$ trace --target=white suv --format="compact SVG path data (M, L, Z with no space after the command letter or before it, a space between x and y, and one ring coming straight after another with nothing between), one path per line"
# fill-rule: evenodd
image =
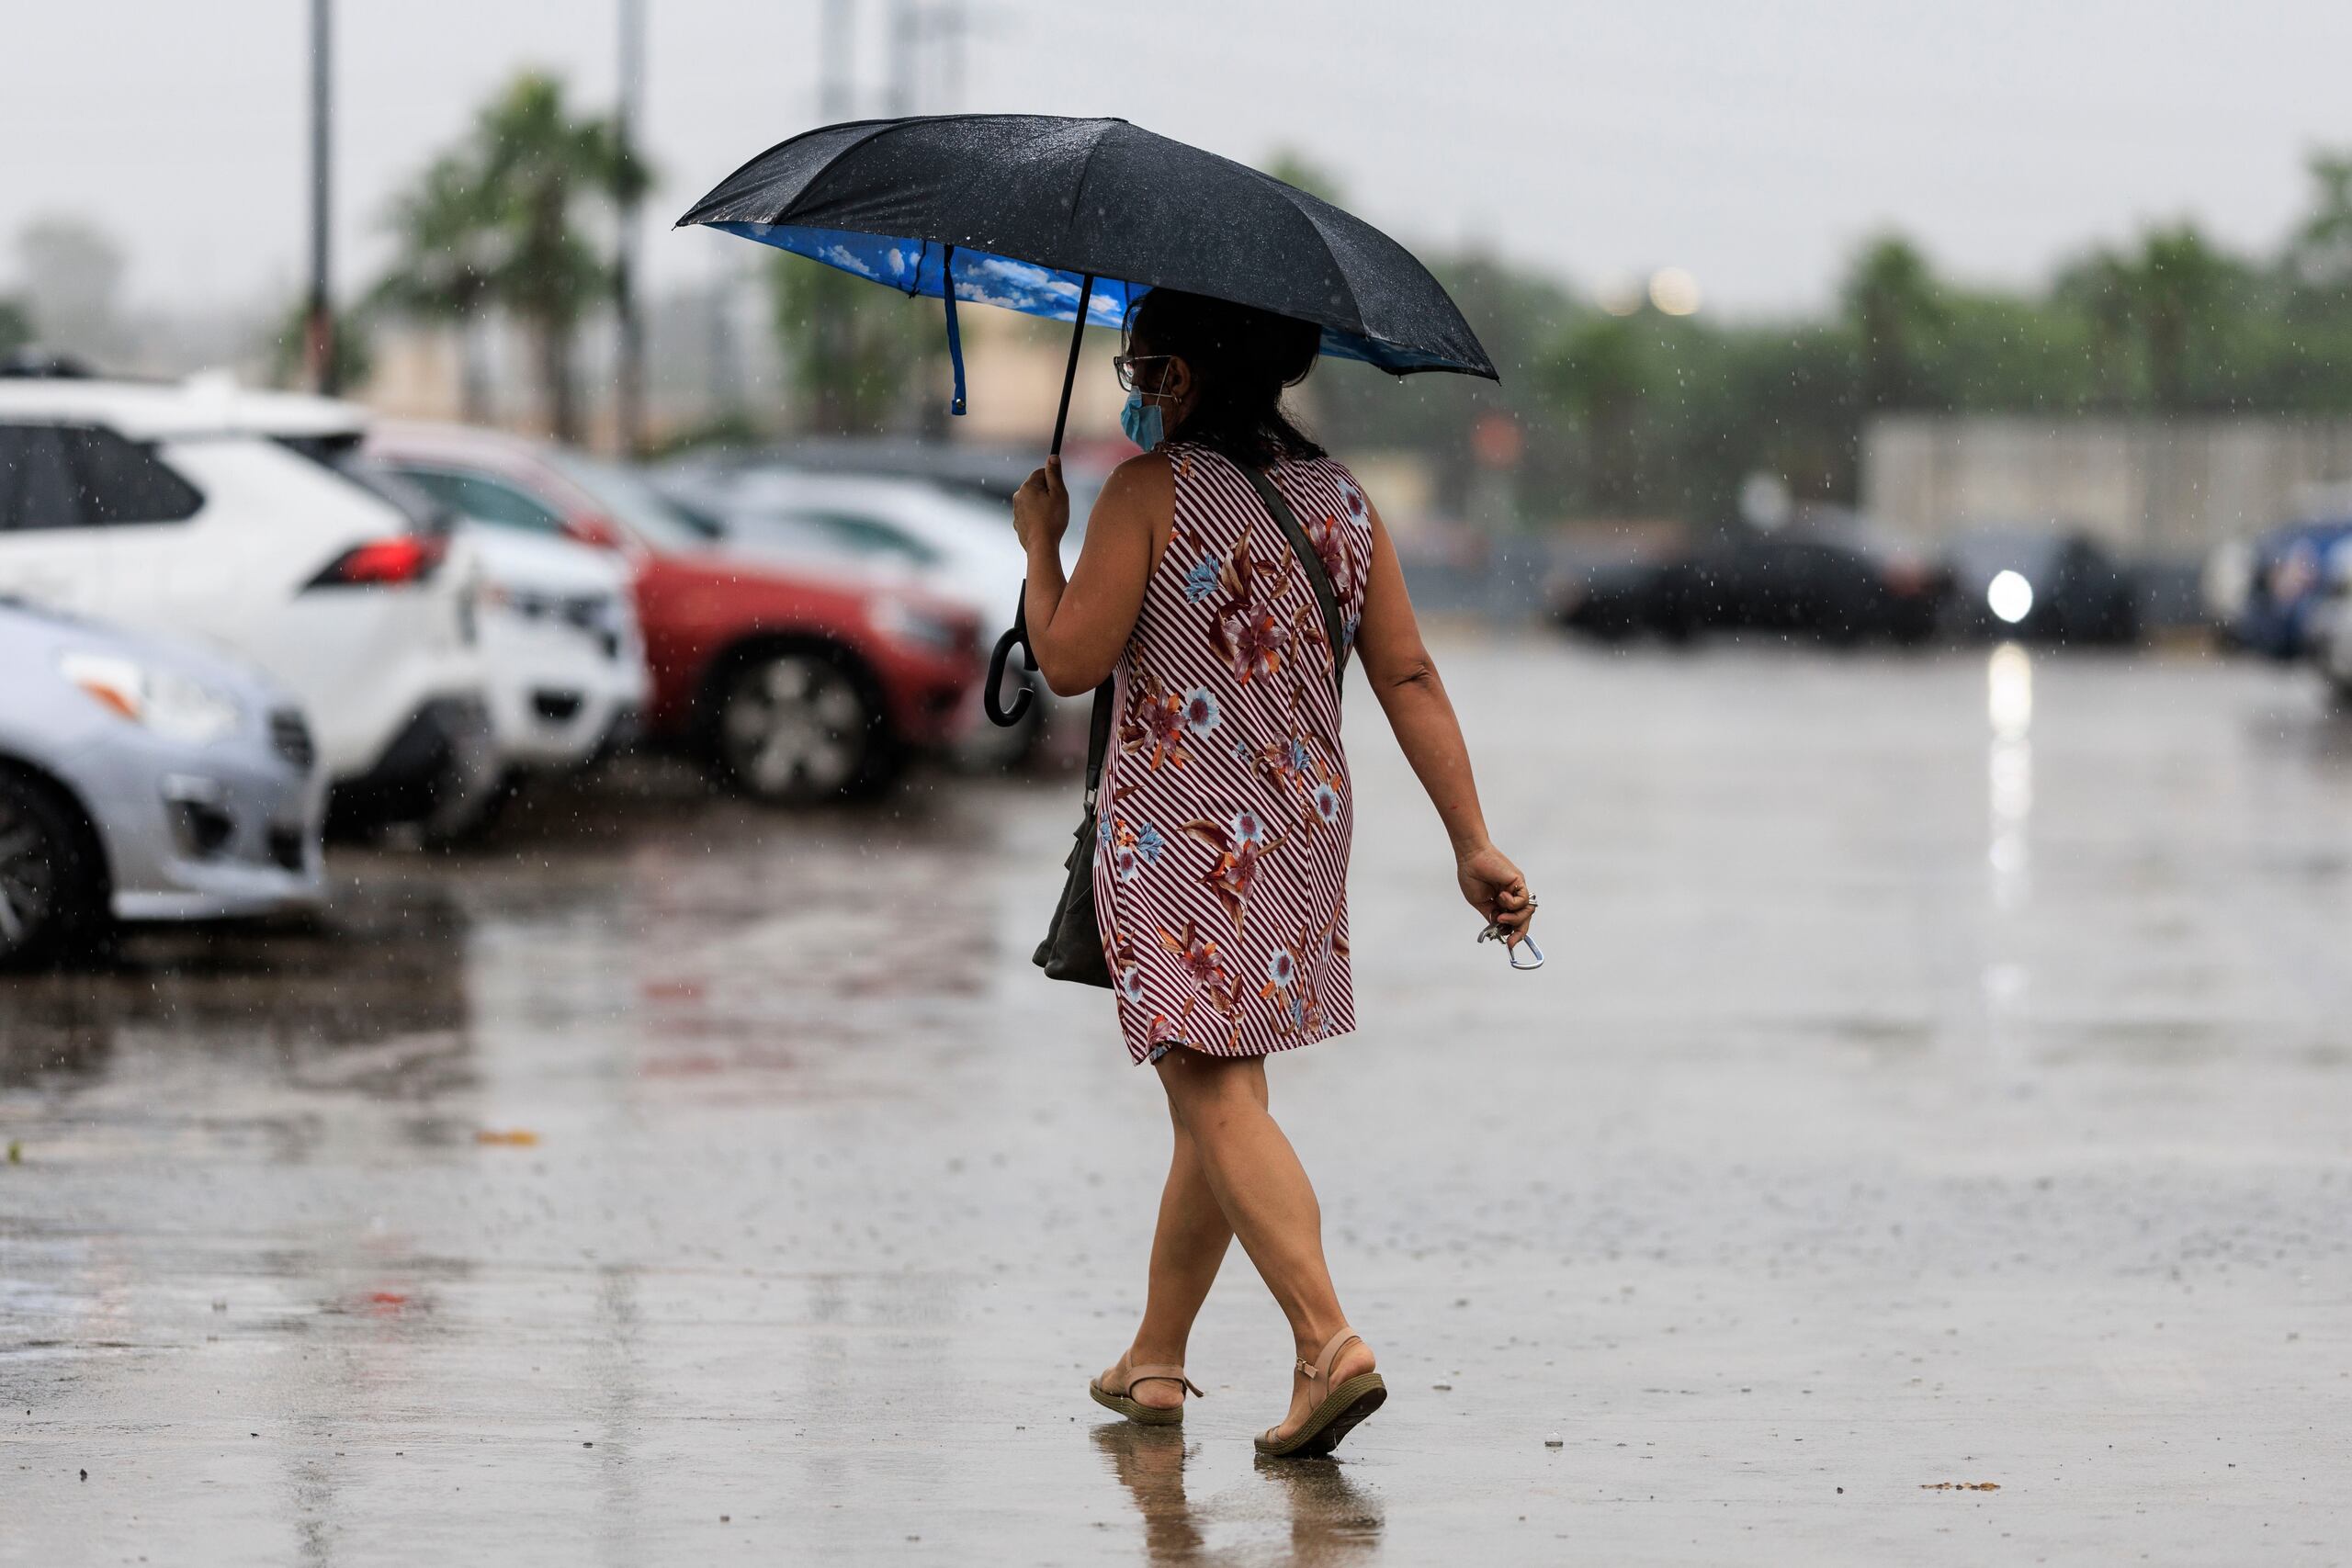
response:
M242 655L290 687L307 710L339 818L355 822L420 820L429 831L464 832L491 800L498 772L477 638L477 568L465 540L414 535L396 507L345 478L242 428L232 389L69 380L0 381L0 592L128 626L206 639Z
M649 678L628 571L619 558L541 528L485 525L361 449L371 416L356 403L303 394L240 389L232 407L241 430L266 436L373 490L398 506L416 532L456 533L481 565L485 691L504 775L560 774L588 766L635 734L648 694Z

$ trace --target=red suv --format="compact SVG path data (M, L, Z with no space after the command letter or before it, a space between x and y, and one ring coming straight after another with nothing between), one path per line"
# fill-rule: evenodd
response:
M882 791L910 756L952 739L982 670L977 618L967 609L913 589L731 547L721 525L676 505L627 468L557 446L461 427L378 425L368 433L367 450L467 519L558 536L624 554L634 565L635 595L651 680L645 726L650 738L691 747L725 780L760 798L793 803Z

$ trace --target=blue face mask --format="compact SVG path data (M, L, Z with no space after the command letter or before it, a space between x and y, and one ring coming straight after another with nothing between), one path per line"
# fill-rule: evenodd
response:
M1159 405L1145 403L1143 392L1131 392L1121 412L1121 427L1127 437L1148 454L1164 441L1163 416Z

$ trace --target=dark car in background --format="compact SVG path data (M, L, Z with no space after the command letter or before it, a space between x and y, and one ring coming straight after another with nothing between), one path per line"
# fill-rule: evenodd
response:
M1939 567L1858 528L1802 526L1770 532L1745 528L1649 563L1625 562L1589 570L1555 588L1554 615L1566 627L1610 641L1645 632L1680 643L1712 632L1756 632L1808 638L1836 647L1880 641L1912 647L1927 640L1936 630L1946 583Z
M2142 618L2137 590L2130 572L2086 532L2018 526L1977 528L1956 536L1947 547L1945 561L1952 590L1947 600L1947 624L1953 636L1969 640L2014 639L2062 645L2126 646L2139 640Z

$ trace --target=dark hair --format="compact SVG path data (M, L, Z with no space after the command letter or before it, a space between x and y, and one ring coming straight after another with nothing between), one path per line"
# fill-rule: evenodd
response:
M1153 288L1136 305L1129 330L1155 354L1182 356L1190 367L1198 386L1197 400L1181 427L1168 432L1169 439L1202 444L1244 465L1257 467L1287 458L1318 458L1326 454L1282 409L1283 389L1306 378L1317 358L1321 331L1311 323L1243 305L1168 288Z

